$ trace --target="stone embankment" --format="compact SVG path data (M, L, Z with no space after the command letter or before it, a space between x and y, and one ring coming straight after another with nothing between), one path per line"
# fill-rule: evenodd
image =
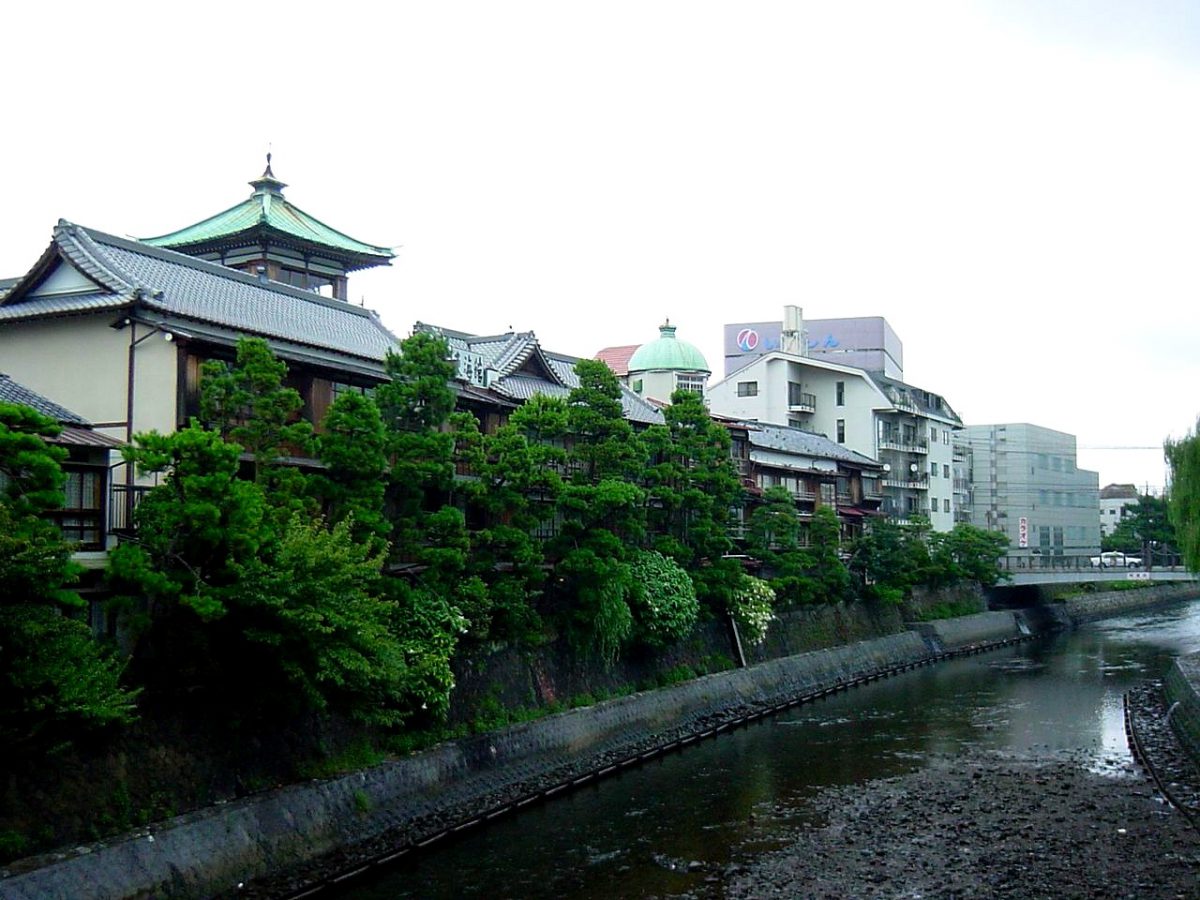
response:
M707 676L660 690L637 694L439 746L410 757L336 779L292 786L159 823L125 840L104 843L39 861L41 866L0 879L0 895L10 898L261 896L296 895L332 876L379 863L559 792L826 693L953 656L1014 642L1060 622L1092 617L1085 601L1050 615L1041 610L993 612L917 625L913 630L768 661L746 668ZM1168 601L1160 587L1102 602L1107 615Z
M1050 608L1060 617L1063 624L1074 626L1087 622L1166 605L1195 597L1200 593L1200 588L1193 582L1167 584L1148 588L1099 592L1081 595L1052 603Z

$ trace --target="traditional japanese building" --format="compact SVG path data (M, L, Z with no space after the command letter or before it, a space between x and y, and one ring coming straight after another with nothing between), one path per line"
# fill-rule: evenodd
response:
M456 386L459 407L473 411L485 431L492 431L504 421L510 411L537 394L564 398L580 383L574 369L580 358L544 350L533 332L510 332L499 335L476 335L419 322L414 325L413 331L435 334L446 340L450 355L457 365ZM627 387L622 386L621 402L624 415L636 428L664 422L660 408L643 399Z
M222 212L169 234L142 239L144 243L177 251L256 275L263 274L271 281L321 293L340 300L348 300L347 275L353 271L388 264L394 257L393 250L357 240L325 224L288 201L282 193L286 185L273 175L269 153L266 169L258 179L250 182L253 192L249 198Z
M150 429L169 434L198 412L200 367L208 359L231 360L239 338L261 337L288 366L288 384L303 396L303 417L318 425L338 392L366 390L385 379L384 359L399 343L373 311L345 302L348 272L390 262L392 251L359 242L329 227L287 202L269 164L249 200L186 229L144 241L121 238L63 220L54 228L49 247L23 276L0 283L0 367L28 388L93 422L95 432L125 442ZM143 487L129 467L116 472L108 502L110 531L120 531Z
M820 435L791 427L714 416L715 420L724 425L731 435L731 454L737 466L745 494L745 501L736 511L738 522L734 530L735 537L744 537L744 527L763 492L771 488L784 488L791 495L805 530L816 510L824 506L833 510L841 521L843 539L861 534L865 520L882 514L884 465Z

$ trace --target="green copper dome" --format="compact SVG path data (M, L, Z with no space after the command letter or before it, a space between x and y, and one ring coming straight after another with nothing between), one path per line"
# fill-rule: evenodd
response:
M712 374L702 353L693 345L675 337L676 328L668 323L660 327L660 336L657 340L644 344L633 354L628 363L629 373L657 370L699 372Z

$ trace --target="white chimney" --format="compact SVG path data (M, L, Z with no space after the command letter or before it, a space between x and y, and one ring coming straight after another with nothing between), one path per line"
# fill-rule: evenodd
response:
M794 305L785 305L783 324L781 335L781 351L799 356L807 356L807 336L804 328L802 308Z

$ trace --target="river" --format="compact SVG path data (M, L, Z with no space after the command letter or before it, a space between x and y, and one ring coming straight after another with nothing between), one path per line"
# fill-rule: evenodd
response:
M1200 651L1200 600L1162 611L1113 619L1018 646L924 668L825 699L692 747L506 819L351 886L338 896L361 898L426 897L550 898L679 897L702 891L714 872L782 846L796 826L820 818L811 800L823 789L905 774L951 755L990 751L1048 758L1067 750L1082 754L1089 768L1110 778L1130 778L1133 765L1123 729L1122 694L1135 683L1162 675L1175 655Z

